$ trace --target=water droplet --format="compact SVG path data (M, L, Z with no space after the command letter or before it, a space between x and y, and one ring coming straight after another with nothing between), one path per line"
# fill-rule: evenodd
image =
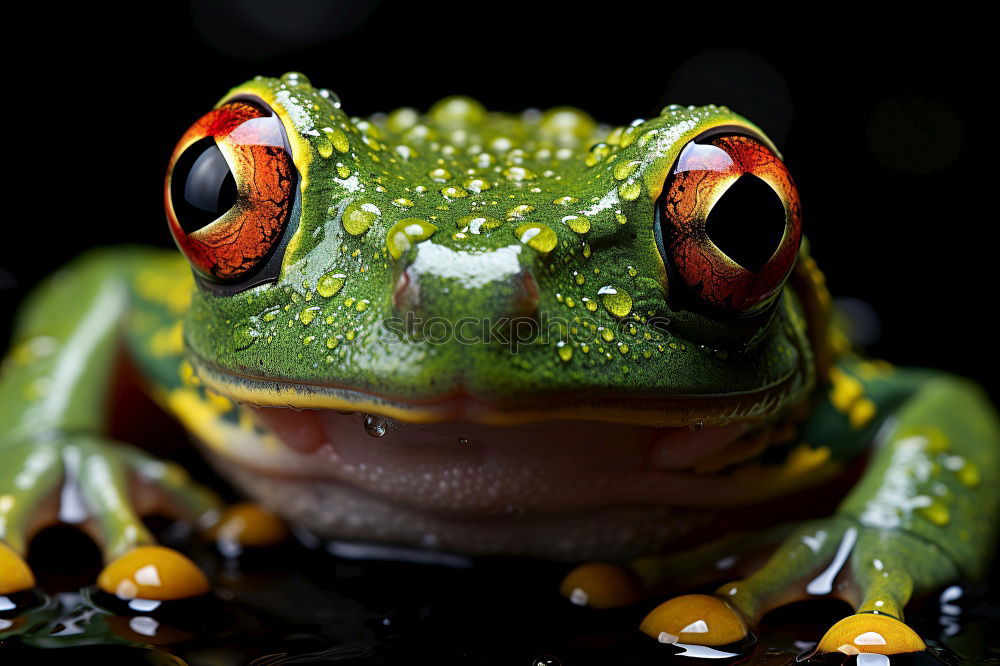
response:
M468 196L468 192L461 187L455 186L446 186L440 190L441 194L447 198L455 199L456 198L464 198Z
M639 161L628 161L626 162L621 162L614 167L613 174L614 178L620 181L629 178L641 164Z
M341 153L347 153L350 149L350 143L345 133L338 128L324 127L322 130L323 134L327 137L334 148ZM324 157L328 157L330 155L324 155Z
M320 308L316 306L314 306L304 310L300 312L299 317L300 322L304 325L309 325L315 318Z
M329 89L321 88L316 92L323 98L330 102L335 109L341 109L341 100L335 92Z
M345 208L342 218L342 222L345 230L352 235L361 235L367 232L376 219L381 215L380 209L372 203L353 202Z
M486 119L487 111L479 102L471 98L462 96L452 96L437 102L427 113L431 121L443 127L452 128L456 127L463 128L481 123Z
M604 306L610 313L619 318L627 316L631 311L633 303L631 296L624 289L613 287L609 285L603 287L598 291L598 295L602 296L602 302Z
M629 201L634 200L638 197L641 192L641 183L638 181L628 181L621 184L619 188L619 195L624 199Z
M513 207L507 211L506 217L507 221L523 220L528 214L535 210L534 206L522 204Z
M435 168L428 172L428 176L435 182L444 183L451 179L452 175L450 171L444 168Z
M575 215L569 215L562 218L562 222L568 226L573 232L580 234L587 233L591 228L591 223L589 218Z
M427 239L437 230L437 226L418 218L403 218L395 223L387 232L386 243L390 255L395 259L399 259L413 244Z
M369 435L376 438L384 436L387 430L387 421L385 418L369 414L365 416L363 424L366 432Z
M544 254L551 252L558 245L558 238L554 231L546 225L539 223L526 223L517 227L514 231L515 236L523 243L536 250Z
M507 179L515 182L519 182L528 180L532 180L536 178L536 174L531 170L521 166L512 166L503 170L503 174Z
M302 73L294 71L291 71L284 74L280 77L281 81L290 86L311 85L310 80Z
M485 231L489 231L498 228L502 223L499 219L489 216L465 216L458 219L455 223L461 228L468 228L468 231L473 234L480 234Z
M465 180L463 184L466 189L475 193L479 193L491 189L492 185L489 181L482 178L472 178Z
M319 295L325 298L329 298L337 294L346 282L346 275L342 273L329 272L320 277L317 283L316 290Z

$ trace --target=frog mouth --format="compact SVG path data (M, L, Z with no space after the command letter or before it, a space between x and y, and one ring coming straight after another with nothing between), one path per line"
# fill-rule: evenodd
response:
M306 383L238 374L194 355L191 361L201 379L208 388L239 403L260 407L284 407L300 410L327 410L377 415L411 424L446 424L463 423L493 426L511 426L551 421L575 420L660 427L699 427L705 425L723 425L733 422L763 423L771 419L808 390L813 380L811 367L799 365L783 379L755 390L728 394L659 396L586 393L552 396L537 396L520 402L493 402L460 390L431 400L411 400L329 384Z
M439 515L464 517L503 514L510 505L531 512L571 511L609 505L728 505L744 500L749 487L758 498L762 489L729 480L719 471L730 471L752 460L777 438L775 432L788 429L791 418L761 426L740 422L721 426L653 428L649 426L581 421L550 421L501 427L471 423L413 424L371 414L249 406L241 407L265 433L282 444L270 454L236 450L226 452L229 460L272 477L339 484L405 507Z

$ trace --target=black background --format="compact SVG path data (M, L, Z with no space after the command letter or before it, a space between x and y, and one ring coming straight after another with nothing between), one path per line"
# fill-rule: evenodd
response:
M230 87L258 73L272 75L295 69L340 94L347 112L360 116L408 104L422 109L448 93L470 94L496 110L575 104L604 122L621 123L656 113L666 103L725 103L753 119L779 143L801 190L807 232L835 295L862 298L880 315L883 331L872 352L899 363L940 367L977 377L997 396L994 308L994 170L987 160L993 139L985 99L995 82L987 70L988 38L977 33L975 16L948 17L946 7L932 16L816 7L689 5L614 3L471 2L459 4L308 0L281 2L219 0L211 2L155 3L116 7L38 3L7 17L7 166L3 231L0 242L0 342L5 342L15 305L33 284L87 246L126 242L171 244L160 203L165 163L177 137Z

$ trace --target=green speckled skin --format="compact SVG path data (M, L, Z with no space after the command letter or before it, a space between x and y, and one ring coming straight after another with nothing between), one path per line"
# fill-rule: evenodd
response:
M860 359L818 313L829 303L821 278L804 247L794 276L769 317L742 347L728 343L749 325L668 307L670 284L653 232L654 207L678 154L692 139L713 128L732 128L766 139L754 125L723 107L666 108L661 115L620 128L603 127L573 108L501 115L463 97L444 100L424 115L407 108L366 120L349 117L333 95L295 74L249 81L222 99L252 95L268 104L283 121L299 176L296 208L276 279L235 292L196 282L178 253L136 248L92 251L39 288L26 304L0 379L0 540L22 555L45 501L67 477L78 480L107 559L151 540L129 499L126 475L135 470L167 491L192 519L219 506L212 496L189 482L181 471L104 437L108 393L116 354L124 352L142 372L149 392L193 431L241 424L231 401L377 411L418 421L438 419L414 408L459 394L496 406L492 423L511 410L543 419L550 405L579 402L574 418L586 418L592 405L614 402L622 418L653 426L793 420L797 431L745 464L717 471L770 495L819 470L842 470L868 455L867 469L834 517L798 529L763 568L720 592L751 619L829 561L834 545L851 529L857 534L851 567L860 592L853 600L861 611L881 600L899 616L911 593L982 573L990 560L1000 505L1000 430L993 408L974 385L936 372L902 370ZM499 321L517 314L517 281L530 274L537 283L539 319L556 322L549 335L519 342L437 343L411 337L386 341L387 327L403 313L393 294L407 268L420 269L419 316L455 323L467 316ZM653 580L673 570L666 562L644 563ZM869 569L873 559L893 568L897 577L874 576ZM419 238L396 233L417 223L423 221ZM803 536L818 539L822 547L804 549ZM608 286L631 299L605 298ZM652 321L669 321L666 335Z

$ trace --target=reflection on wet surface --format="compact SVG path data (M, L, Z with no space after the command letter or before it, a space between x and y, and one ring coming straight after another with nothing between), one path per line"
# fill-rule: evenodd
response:
M470 561L457 556L436 561L408 561L408 552L381 548L378 561L349 559L358 553L358 546L291 543L266 551L245 553L238 559L224 559L209 544L180 541L210 575L214 591L210 597L177 602L122 601L91 589L76 590L99 564L80 535L56 530L42 536L32 552L37 569L60 553L79 552L80 569L41 579L49 590L65 589L48 597L30 594L0 598L0 663L20 663L39 657L39 648L58 649L65 663L95 659L108 663L276 666L286 664L410 664L414 663L549 666L595 664L677 664L701 662L779 665L803 663L826 628L849 611L842 603L813 602L780 609L767 617L749 654L736 655L723 649L658 644L636 631L639 622L655 601L630 610L600 611L574 607L558 594L558 582L568 567L522 559ZM831 655L807 662L865 666L1000 663L1000 641L994 629L1000 617L996 593L969 586L955 586L915 608L910 621L930 642L933 653L892 657Z

